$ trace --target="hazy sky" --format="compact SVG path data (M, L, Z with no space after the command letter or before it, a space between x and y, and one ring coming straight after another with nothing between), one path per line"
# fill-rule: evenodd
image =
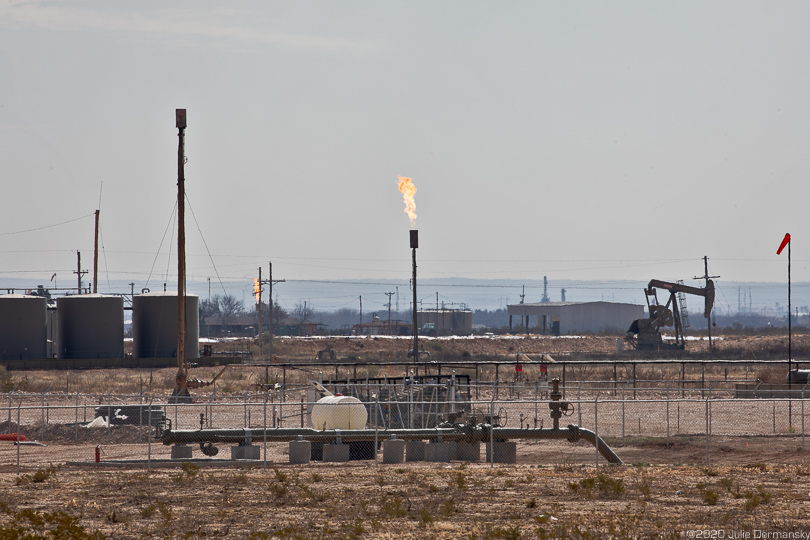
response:
M774 254L785 232L793 233L793 281L809 281L810 244L806 231L810 165L810 2L390 2L8 1L0 4L0 142L3 210L0 214L0 278L27 277L39 282L57 272L59 284L73 284L78 249L85 268L92 269L93 213L100 203L103 247L99 281L127 279L137 283L175 272L172 214L176 198L177 107L186 110L188 277L249 280L272 259L275 277L298 279L410 278L409 219L397 187L397 175L412 177L416 188L419 276L538 279L688 279L703 272L701 257L709 255L711 272L736 281L785 281L787 260Z

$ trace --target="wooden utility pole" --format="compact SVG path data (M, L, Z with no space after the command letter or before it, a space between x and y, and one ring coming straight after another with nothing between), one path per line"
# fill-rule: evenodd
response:
M260 359L263 359L263 351L262 328L262 308L261 303L262 279L262 270L260 266L258 269L259 274L258 278L256 294L256 298L258 315L258 331L260 351Z
M82 294L82 279L85 274L87 274L87 270L81 270L81 253L77 250L77 270L72 273L77 274L77 294Z
M186 361L185 340L185 329L186 325L185 316L185 247L184 212L185 189L184 184L184 131L186 127L186 109L176 109L176 126L178 130L178 193L177 197L178 213L178 309L177 336L177 355L178 372L176 376L176 384L174 395L179 400L189 395L187 386L188 368Z
M273 326L274 322L274 308L272 296L273 286L276 283L282 283L287 281L283 279L274 281L272 275L272 262L269 262L269 279L266 281L269 285L269 297L268 301L270 321L269 328L269 355L271 362L273 359L273 344L274 330Z
M387 292L389 293L385 293L388 297L388 333L390 336L391 332L391 300L392 296L396 293L392 292Z
M705 311L705 315L708 320L708 330L709 352L709 357L711 360L713 356L712 333L712 327L711 306L707 305L707 309ZM693 279L702 279L706 280L706 287L709 288L709 280L718 278L721 276L709 276L708 271L708 257L704 255L704 276L700 277L696 277Z
M94 254L94 262L93 285L93 293L96 294L97 292L98 274L98 250L99 228L99 218L100 210L95 210L95 231Z

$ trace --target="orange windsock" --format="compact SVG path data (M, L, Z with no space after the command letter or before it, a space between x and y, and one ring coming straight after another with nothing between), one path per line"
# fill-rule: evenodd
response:
M417 216L415 212L415 203L414 196L417 190L411 178L398 176L398 187L400 192L402 193L405 204L405 208L404 212L409 216L411 227L415 226L415 221Z

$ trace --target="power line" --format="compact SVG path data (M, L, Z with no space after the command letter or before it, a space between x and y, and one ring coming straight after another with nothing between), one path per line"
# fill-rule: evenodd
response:
M78 221L85 218L90 217L94 217L96 213L92 213L92 214L76 218L62 222L58 223L37 228L30 229L10 232L0 233L0 236L19 234L47 229Z

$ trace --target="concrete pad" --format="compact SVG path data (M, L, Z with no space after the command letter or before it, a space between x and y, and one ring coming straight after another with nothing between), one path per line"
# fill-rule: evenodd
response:
M410 440L406 442L405 453L406 451L406 461L410 462L415 461L425 461L425 452L426 442L419 440Z
M350 448L348 444L324 444L323 449L323 462L348 462L350 458Z
M403 463L405 460L405 448L406 444L404 440L398 439L389 439L382 442L383 450L383 464L394 464Z
M431 442L425 446L425 461L430 462L450 462L450 444L445 442Z
M499 463L516 464L516 452L517 442L505 441L503 442L494 442L494 462ZM490 443L486 443L486 462L492 462L491 455Z
M192 459L192 447L189 445L181 444L171 446L171 459Z
M476 462L480 461L480 442L464 442L458 441L456 444L456 459L461 461Z
M236 460L259 460L261 456L260 451L261 450L259 446L252 445L238 446L231 446L231 459Z
M303 464L310 463L311 457L311 449L312 445L310 441L300 440L289 441L289 464Z

